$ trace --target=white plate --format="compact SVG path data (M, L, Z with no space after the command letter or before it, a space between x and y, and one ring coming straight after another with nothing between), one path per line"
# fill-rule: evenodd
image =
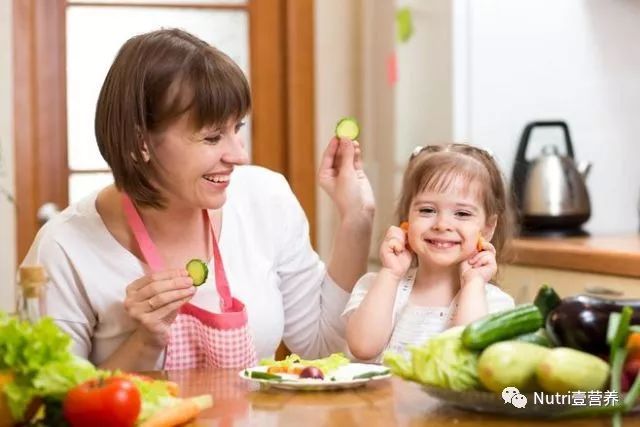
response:
M351 363L350 364L342 366L331 372L322 380L305 378L301 380L297 375L287 374L278 374L284 380L278 380L251 378L249 374L253 371L266 372L268 367L266 366L258 366L240 371L239 375L244 379L270 387L289 390L303 390L307 391L326 390L334 390L352 388L361 386L372 381L377 381L389 378L391 375L388 371L387 367L373 364ZM354 376L372 371L377 372L386 372L388 373L371 378L357 379L353 379Z

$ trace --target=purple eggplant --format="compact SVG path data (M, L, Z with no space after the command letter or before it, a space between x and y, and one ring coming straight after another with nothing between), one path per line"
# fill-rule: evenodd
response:
M634 311L631 324L640 324L640 300L611 300L585 295L579 295L574 297L564 298L560 304L550 312L546 320L546 330L549 337L556 346L564 346L573 348L603 357L609 354L609 350L606 339L609 314L613 312L620 312L624 306L631 306Z

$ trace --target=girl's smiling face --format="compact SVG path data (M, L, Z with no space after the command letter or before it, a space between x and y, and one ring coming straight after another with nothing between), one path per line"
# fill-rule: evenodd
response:
M215 209L221 208L226 200L226 192L234 166L248 163L248 157L240 131L244 123L240 120L230 120L222 127L207 126L195 131L189 120L189 114L185 114L160 134L152 136L150 142L153 146L155 166L160 186L170 205L196 208Z
M420 263L433 266L442 267L456 266L473 255L476 251L479 234L490 241L496 224L496 218L487 218L480 195L479 184L457 177L452 180L445 191L438 192L428 188L416 194L412 201L409 213L409 220L408 239L411 248L416 254Z

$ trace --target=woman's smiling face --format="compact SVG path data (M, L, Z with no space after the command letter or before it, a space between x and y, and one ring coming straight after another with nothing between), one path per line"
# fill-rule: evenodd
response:
M476 251L477 242L480 234L489 240L495 228L495 220L488 221L485 212L477 183L470 183L461 178L454 178L444 192L438 192L428 189L417 193L412 202L409 213L409 222L408 237L409 243L421 263L434 266L443 267L456 266L473 255Z
M177 205L203 209L218 209L226 202L226 192L234 167L248 163L249 159L239 130L244 124L242 120L228 120L224 126L218 127L208 126L194 130L189 120L189 114L185 114L161 133L150 137L150 142L154 148L154 158L159 184L170 205Z

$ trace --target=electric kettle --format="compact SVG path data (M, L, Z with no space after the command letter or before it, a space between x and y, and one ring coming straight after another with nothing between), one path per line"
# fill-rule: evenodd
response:
M590 218L590 202L585 180L592 164L588 162L576 163L568 125L562 121L541 121L527 124L523 131L517 151L511 183L521 225L521 234L528 235L569 236L587 234L580 227ZM532 160L527 160L526 153L532 131L537 127L560 127L563 131L566 148L566 155L561 155L555 145L544 146L540 155Z

